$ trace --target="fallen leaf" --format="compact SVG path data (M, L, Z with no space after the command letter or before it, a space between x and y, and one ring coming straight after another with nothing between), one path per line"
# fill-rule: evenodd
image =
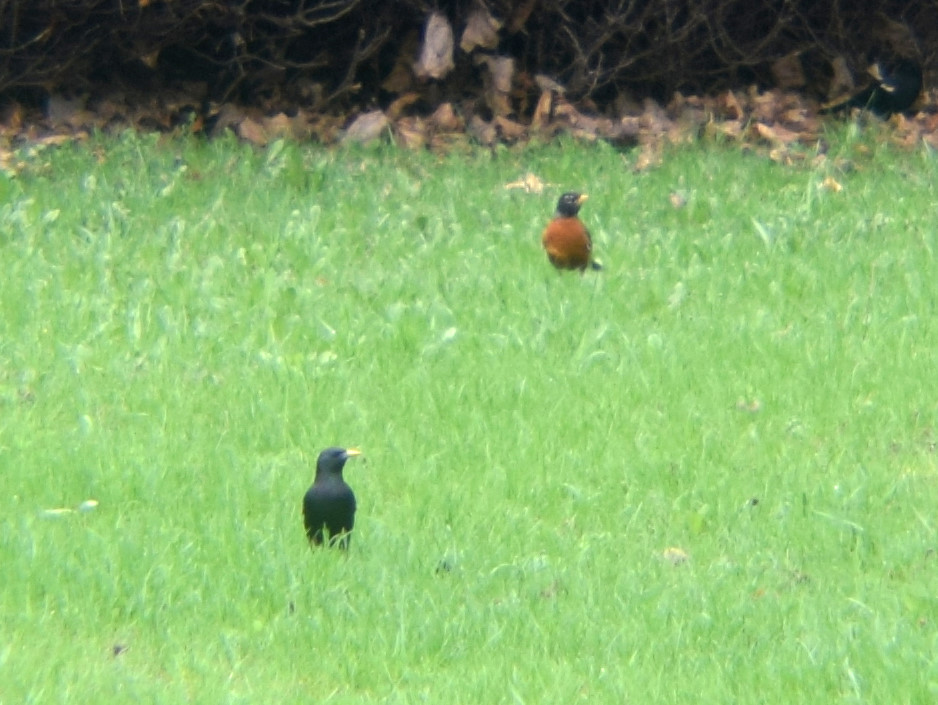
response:
M451 103L447 102L441 104L428 119L428 122L437 129L447 131L456 131L464 128L464 122L456 113Z
M687 563L689 559L689 555L682 549L677 547L667 547L662 553L662 558L674 565L681 565Z
M821 182L820 187L827 190L837 193L841 192L843 188L841 184L831 176L828 176Z
M346 130L345 134L342 141L347 142L351 141L364 143L372 141L382 136L386 131L389 125L389 121L386 115L380 110L376 110L359 115Z
M740 138L743 132L743 123L739 120L718 121L712 120L705 125L704 134L710 137L722 137L736 140Z
M552 95L551 91L542 91L539 99L536 105L531 121L531 126L532 130L539 131L549 124L552 110Z
M660 152L657 147L649 143L645 143L640 151L633 168L634 172L641 172L660 165L662 162L662 158Z
M736 95L731 91L727 91L718 97L717 105L720 115L731 120L741 120L744 116L744 111Z
M686 197L682 194L673 190L669 195L669 200L672 206L676 209L682 208L686 205L687 201Z
M784 146L797 141L800 137L799 133L789 130L779 125L770 126L761 122L757 122L752 125L756 135L762 139L777 145Z
M53 508L41 511L41 516L49 518L55 518L74 513L74 510L70 508Z
M497 130L493 124L484 120L477 115L473 115L468 125L468 131L477 141L484 145L489 146L493 145L497 138Z
M527 132L527 126L499 115L493 121L498 130L503 137L510 141L516 141L525 137Z
M394 120L401 116L407 108L419 101L421 97L419 93L412 91L404 94L397 98L388 106L386 115L389 120Z
M543 91L552 91L562 95L565 93L565 87L550 77L542 74L537 74L534 79L536 85Z
M453 55L454 40L451 26L446 17L440 12L432 12L428 18L424 34L424 40L419 59L414 69L417 77L439 79L445 76L454 68Z
M761 411L761 403L758 399L754 398L748 401L740 397L735 404L737 410L751 413L755 413Z
M502 22L493 17L485 6L480 5L471 11L460 41L460 49L467 54L472 52L477 47L492 49L496 48L498 44L498 32L502 26Z
M531 172L527 172L521 179L508 183L503 187L507 189L523 189L525 192L538 194L542 193L547 185L541 179Z
M427 140L427 133L426 126L423 120L418 117L413 116L402 118L395 123L395 133L400 143L409 148L415 149L425 147Z
M267 144L269 138L263 125L249 117L245 117L236 127L236 134L242 139L256 145L262 146Z
M291 138L295 137L294 124L293 120L282 111L273 116L265 118L263 121L264 130L269 139L281 137L286 138Z

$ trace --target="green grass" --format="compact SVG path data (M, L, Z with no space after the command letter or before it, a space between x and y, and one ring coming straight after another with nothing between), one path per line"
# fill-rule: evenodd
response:
M895 152L846 130L829 136L830 159L794 169L714 144L671 150L658 170L634 174L631 153L573 143L443 157L381 149L334 151L279 143L262 152L226 139L209 144L130 136L23 154L23 171L0 182L0 702L413 703L930 703L938 696L938 454L938 265L938 162L930 152ZM298 511L319 449L336 443L365 450L345 473L360 499L351 555L308 550ZM552 271L538 238L561 190L586 189L592 198L583 211L606 271L583 276ZM541 196L502 188L528 170L553 185ZM88 498L101 503L95 511L47 517L45 509L76 506ZM676 566L662 556L670 546L690 556ZM839 193L820 187L828 176L844 185ZM672 190L687 197L683 209L670 205Z

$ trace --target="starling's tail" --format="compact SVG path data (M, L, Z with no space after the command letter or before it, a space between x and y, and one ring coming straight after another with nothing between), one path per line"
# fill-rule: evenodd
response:
M824 107L819 110L819 114L835 114L844 112L854 107L864 109L869 107L875 91L879 88L879 84L868 87L859 93L833 105Z

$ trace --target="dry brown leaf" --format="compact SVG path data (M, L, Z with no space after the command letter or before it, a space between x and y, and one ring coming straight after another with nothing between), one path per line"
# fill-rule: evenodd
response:
M468 152L471 148L467 134L464 132L445 132L431 135L429 148L436 153Z
M897 145L903 148L910 149L916 146L921 138L921 133L917 125L911 125L905 128L900 128L896 130L892 137L892 142Z
M493 56L485 58L486 63L492 79L495 90L505 93L510 93L512 86L512 81L515 71L515 63L513 58L501 56Z
M423 44L419 58L414 70L417 77L439 79L445 76L454 68L453 55L454 41L452 29L445 15L439 12L432 12L428 18L425 30Z
M751 118L757 121L769 123L774 122L778 109L778 91L771 91L760 93L754 88L750 90L749 99Z
M17 101L12 101L3 109L3 113L0 117L0 133L5 134L16 134L23 128L25 111L21 103Z
M531 121L531 126L532 130L540 131L549 124L551 118L552 106L552 93L549 91L543 91L535 107Z
M557 120L569 125L571 134L587 137L593 139L600 134L619 136L622 131L617 123L615 126L610 118L596 118L585 114L576 109L570 102L559 96L554 104L554 115Z
M843 187L837 180L830 176L828 176L821 182L820 187L826 190L838 193L842 191Z
M920 113L919 116L920 123L923 133L932 133L938 131L938 113L931 114L925 113Z
M140 55L139 60L146 66L152 70L157 69L160 51L158 48L156 50Z
M657 144L647 143L642 146L632 170L640 172L659 166L662 162L662 158Z
M493 49L498 45L498 32L502 26L502 22L493 17L486 7L480 4L471 11L466 27L463 32L460 42L460 49L466 53L470 53L477 47Z
M815 114L811 113L803 106L787 108L779 114L779 121L792 130L796 130L802 132L816 132L819 126L819 122Z
M288 116L285 113L281 112L273 116L264 119L263 122L264 129L269 139L283 137L288 138L292 138L296 136L293 119Z
M789 130L779 125L770 126L760 122L755 122L753 126L756 136L770 143L781 146L786 146L798 140L800 136L799 133Z
M774 147L770 149L768 155L771 160L777 163L787 166L791 166L794 162L791 154L787 147L783 146L778 147Z
M515 69L514 59L506 56L477 56L477 64L485 64L487 68L485 98L489 107L495 115L509 115L514 112L511 105L510 95Z
M523 189L525 192L538 194L542 193L547 185L541 179L531 172L527 172L522 178L516 181L505 184L504 189Z
M525 137L527 133L527 126L500 115L495 117L494 123L503 137L510 141L516 141Z
M337 115L315 115L306 121L306 128L311 136L323 144L332 144L338 142L342 135L342 117Z
M0 148L0 171L11 176L17 174L22 167L22 165L17 163L14 152L11 151L4 148Z
M688 562L689 556L686 551L678 547L667 547L662 553L662 558L675 566L684 564Z
M732 120L741 120L744 116L744 111L736 95L731 91L727 91L718 97L717 102L717 109L722 117Z
M268 135L263 125L249 117L244 117L236 127L236 134L242 139L256 145L262 146L268 144Z
M477 115L473 115L469 122L468 129L470 135L483 145L490 146L494 144L497 138L497 131L495 127L492 123L487 122Z
M359 115L346 130L343 141L369 142L382 136L389 126L389 121L386 115L380 110L376 110Z
M425 147L427 143L427 131L425 122L420 118L415 116L400 118L395 124L395 132L400 144L412 149L421 149Z
M734 140L739 139L743 131L743 123L738 120L732 120L728 121L711 121L707 123L703 133L709 137L714 137L718 136Z
M420 100L421 96L419 93L411 91L404 94L392 101L387 110L387 116L389 120L394 120L401 116L406 109Z
M756 398L749 400L740 397L735 404L737 410L749 413L756 413L761 411L761 401Z
M74 135L58 133L45 136L33 141L44 146L59 146L71 142L80 135Z
M687 201L686 196L681 193L676 191L672 191L669 195L669 201L673 208L678 209L682 208L686 205Z
M552 91L562 95L565 93L565 87L546 75L539 74L534 77L535 83L541 91Z
M464 128L464 122L456 113L451 103L447 102L440 105L429 118L430 124L438 130L449 131L456 131Z
M923 135L923 140L933 149L938 150L938 135L934 132L930 132Z
M619 122L619 129L620 135L637 138L642 132L642 117L635 115L628 115L621 118Z

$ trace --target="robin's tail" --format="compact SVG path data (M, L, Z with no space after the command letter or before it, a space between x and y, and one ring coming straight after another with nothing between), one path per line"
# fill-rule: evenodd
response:
M597 270L595 271L601 270L603 269L603 265L599 261L595 260L590 260L590 264L589 265L592 270Z

